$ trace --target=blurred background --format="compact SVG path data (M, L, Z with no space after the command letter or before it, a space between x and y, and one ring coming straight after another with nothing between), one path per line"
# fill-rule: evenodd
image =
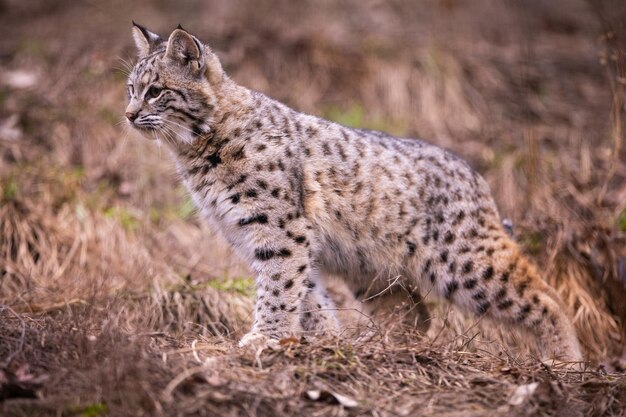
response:
M503 217L513 219L516 238L567 302L589 359L598 362L623 355L626 330L626 151L623 140L626 76L626 2L619 0L420 0L127 1L1 0L0 5L0 312L0 355L6 365L20 358L50 371L68 349L83 363L112 354L106 350L139 329L175 337L191 334L235 336L245 329L253 286L250 274L231 254L227 246L201 222L174 173L167 151L124 128L125 78L136 57L131 35L131 19L166 37L179 23L215 50L228 73L237 83L260 91L295 108L345 124L425 139L465 157L489 182ZM96 354L81 345L80 337L102 337L108 335Z

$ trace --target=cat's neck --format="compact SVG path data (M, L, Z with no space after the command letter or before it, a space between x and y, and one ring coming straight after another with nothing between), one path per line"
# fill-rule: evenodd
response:
M226 77L218 91L214 92L213 98L214 102L214 111L207 129L205 129L190 142L178 142L174 151L175 155L185 159L204 156L204 154L215 154L227 145L234 145L238 142L244 140L244 134L255 118L259 109L256 107L252 92L248 89L238 85Z

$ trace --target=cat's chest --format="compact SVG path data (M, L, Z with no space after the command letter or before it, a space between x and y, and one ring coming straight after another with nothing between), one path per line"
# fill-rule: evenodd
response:
M208 220L214 227L221 229L225 229L234 222L238 215L237 196L231 191L229 186L223 181L213 176L206 175L204 176L186 178L185 185L191 196L196 206L204 218Z

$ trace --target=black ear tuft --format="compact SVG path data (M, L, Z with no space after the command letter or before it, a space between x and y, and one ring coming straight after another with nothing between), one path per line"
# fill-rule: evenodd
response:
M180 23L179 23L176 29L185 30L181 25Z

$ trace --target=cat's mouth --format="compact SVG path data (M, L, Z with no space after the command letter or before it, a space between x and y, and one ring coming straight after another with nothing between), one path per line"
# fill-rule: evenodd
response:
M140 133L147 139L152 140L156 140L157 138L158 129L152 126L141 125L131 122L129 122L130 126L134 129L136 130Z

